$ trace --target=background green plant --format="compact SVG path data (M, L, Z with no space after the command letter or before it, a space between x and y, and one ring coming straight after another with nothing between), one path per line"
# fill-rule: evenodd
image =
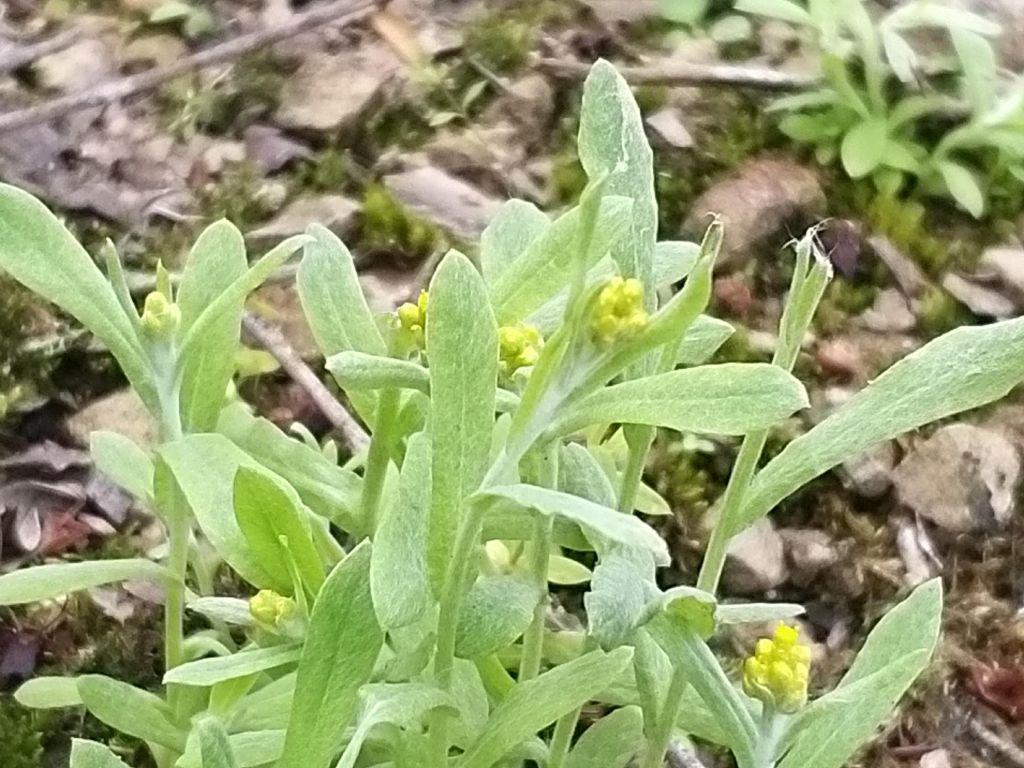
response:
M740 690L708 644L724 626L792 619L804 610L799 605L720 603L716 595L727 542L809 481L881 440L1000 398L1024 378L1024 319L953 331L910 355L758 469L769 429L808 404L803 386L789 373L831 272L811 231L795 245L795 266L772 363L705 364L732 329L705 314L723 226L714 221L700 244L658 240L652 157L631 91L610 65L598 61L585 84L578 153L589 181L578 205L553 219L524 200L505 203L482 236L478 265L454 250L442 260L422 301L380 318L368 310L348 248L322 226L286 241L249 267L241 232L226 222L215 223L196 241L176 292L162 271L141 315L130 300L116 252L105 249L106 277L52 214L24 191L0 187L0 265L21 283L61 306L105 343L160 426L159 444L151 452L112 432L93 435L96 465L160 516L168 532L167 556L39 565L0 577L0 605L24 604L111 582L155 578L165 589L165 677L158 693L100 675L35 678L16 692L22 705L39 708L83 707L105 724L147 744L159 768L241 768L379 764L472 768L529 763L553 767L661 766L669 743L680 733L722 746L745 768L839 768L864 743L927 664L940 632L941 586L936 580L919 587L877 624L839 687L792 713ZM297 289L327 366L371 432L369 443L341 467L332 452L292 438L226 395L246 295L301 249ZM669 509L641 475L657 427L744 437L697 584L662 590L655 574L671 560L665 541L635 513L663 514ZM549 624L550 582L588 582L583 630ZM72 768L124 766L110 748L80 739L72 747ZM249 600L216 595L217 573L228 567L257 593ZM532 365L510 365L524 350L507 348L509 338L532 340ZM185 610L208 622L186 635ZM604 717L580 717L595 702Z

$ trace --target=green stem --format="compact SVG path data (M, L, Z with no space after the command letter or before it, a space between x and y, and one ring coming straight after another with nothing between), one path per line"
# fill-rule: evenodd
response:
M396 388L381 391L377 407L375 425L368 450L364 471L362 492L360 500L360 518L367 530L371 532L375 530L390 456L390 441L393 431L392 426L397 414L401 394Z
M770 704L764 704L762 710L758 732L754 760L754 768L774 768L779 741L784 724L784 720Z
M538 514L534 528L531 553L530 573L538 594L538 601L534 608L532 620L523 638L522 653L518 677L519 682L534 678L539 674L543 653L543 640L549 599L548 594L548 571L553 535L553 520L551 516ZM556 488L558 483L558 450L561 442L555 441L542 449L542 461L537 484L545 487Z
M567 758L572 737L574 733L582 710L582 705L557 721L550 744L547 768L562 768Z
M678 718L687 684L686 676L680 667L675 666L658 721L655 726L648 735L647 746L641 768L662 768L672 736L675 724Z
M628 449L627 462L621 480L618 501L618 509L623 513L632 514L636 505L636 501L642 479L648 453L655 437L656 429L649 427L637 428L632 440L628 440Z
M464 589L470 566L474 561L474 548L479 540L488 503L476 501L467 505L465 518L457 533L449 571L440 601L434 668L435 683L445 692L451 689L454 664L456 632ZM440 708L432 713L430 721L430 736L431 764L439 768L447 766L449 746L448 714Z

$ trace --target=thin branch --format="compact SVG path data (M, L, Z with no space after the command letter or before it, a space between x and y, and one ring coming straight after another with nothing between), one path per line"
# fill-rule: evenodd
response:
M762 67L716 64L703 64L680 61L666 61L655 64L632 66L618 66L618 70L630 85L654 84L684 86L714 85L751 88L772 91L805 90L819 84L820 78L810 75L800 75ZM537 58L535 65L553 76L567 78L582 78L590 71L590 64L578 61L547 58Z
M81 38L81 30L67 29L48 38L34 43L12 44L0 48L0 75L5 75L15 71L45 56L67 48Z
M278 329L269 325L250 313L243 315L243 329L275 358L282 368L310 397L314 403L340 434L348 447L354 453L358 453L369 445L369 437L357 421L334 397L315 373L302 359Z
M108 81L79 93L60 97L28 108L0 115L0 133L40 123L78 111L106 105L135 94L150 90L171 79L196 70L233 60L250 51L267 47L288 38L328 23L352 24L365 18L378 10L379 0L336 0L327 4L296 15L284 23L265 29L239 36L179 60L167 66L152 69L120 79Z

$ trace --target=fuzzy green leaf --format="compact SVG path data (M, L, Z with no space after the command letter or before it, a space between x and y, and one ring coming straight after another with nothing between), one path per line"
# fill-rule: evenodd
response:
M225 681L279 668L298 661L301 652L300 648L288 646L273 646L243 651L226 656L218 656L201 659L180 665L166 672L163 679L164 684L177 684L206 687Z
M628 706L619 709L603 717L587 729L572 748L566 763L567 768L626 768L634 756L640 753L645 743L643 729L643 717L641 709L635 706Z
M310 526L307 513L296 505L295 494L283 491L278 481L267 476L264 471L240 466L235 476L233 484L233 501L236 520L253 554L276 583L278 593L291 594L294 590L288 559L292 559L302 581L312 596L318 592L324 580L324 567L310 535Z
M317 344L325 358L349 349L380 355L387 354L386 346L360 287L352 256L341 240L324 227L314 224L306 232L314 239L306 244L296 279L296 284L302 305Z
M985 205L985 197L980 185L974 173L961 164L950 161L939 162L938 167L946 186L954 200L965 210L976 218L980 218L984 211Z
M239 343L241 320L245 297L241 296L211 323L203 337L193 344L187 357L182 360L181 409L183 423L189 431L203 432L212 430L224 401L228 385L234 372L234 352ZM204 310L246 272L247 262L244 238L235 226L224 219L208 227L197 239L187 259L176 298L181 312L181 333L185 334L202 314Z
M199 717L193 727L193 732L198 740L202 768L239 768L228 734L223 725L216 718L209 716Z
M533 204L522 200L513 199L505 202L498 210L481 235L480 250L480 258L481 270L488 285L493 285L508 267L526 252L531 243L539 237L550 225L549 217Z
M799 381L781 368L767 364L726 363L672 371L629 381L601 389L569 407L550 429L550 434L569 434L590 424L621 423L668 427L682 431L737 435L767 428L808 405L806 393Z
M129 768L126 764L122 761L107 747L97 742L80 739L72 739L70 759L70 768Z
M186 734L173 724L173 715L168 705L159 697L123 682L99 675L86 675L78 679L79 694L87 710L100 721L122 733L178 751L183 751L186 740Z
M682 366L697 366L705 364L714 354L733 334L735 330L731 324L713 317L700 314L688 328L679 345L676 363Z
M602 539L647 550L659 565L668 565L670 561L667 545L655 530L635 517L576 496L555 490L527 484L517 484L488 488L482 491L482 495L509 499L523 506L533 508L546 515L552 515L574 522Z
M23 706L35 709L46 709L79 706L82 702L78 689L77 677L54 677L44 676L30 679L21 685L14 694L15 700Z
M639 279L645 288L648 309L653 309L655 301L654 254L658 220L654 184L653 154L646 137L642 116L628 84L609 62L598 59L585 79L578 142L580 160L590 180L605 178L605 193L610 196L620 195L632 201L632 207L628 213L628 235L610 242L612 255L623 275ZM602 205L602 215L610 202L607 197Z
M340 745L343 733L356 713L358 691L369 679L383 643L383 634L376 620L370 590L371 544L364 540L331 573L316 600L301 657L284 749L277 768L324 768Z
M397 498L384 508L375 534L370 576L374 607L381 627L391 629L408 625L424 615L433 602L428 576L426 560L431 479L430 437L423 432L410 437L399 481Z
M464 599L459 616L456 638L456 653L459 657L473 659L487 656L513 643L526 629L530 623L538 598L536 586L522 577L513 575L484 576L475 582Z
M861 454L873 445L948 416L993 402L1004 396L1024 378L1024 319L1015 319L980 327L962 327L943 335L898 362L819 424L792 442L758 473L751 485L734 533L753 523L802 486L842 462Z
M0 268L31 290L64 309L106 345L151 412L159 408L152 370L132 323L119 302L113 289L87 253L55 216L38 199L15 187L0 183Z
M572 264L584 246L585 218L582 207L577 206L555 220L497 280L491 287L489 293L496 317L502 325L509 325L524 320L569 284ZM607 253L610 245L623 237L632 202L624 197L607 196L602 199L587 252L584 256L584 266L588 271Z
M479 487L488 464L494 420L498 355L498 334L482 278L465 256L453 251L440 264L430 284L426 331L427 352L430 361L432 461L430 512L428 534L428 567L434 589L440 588L444 581L457 529L462 519L464 499Z
M843 138L840 149L841 160L848 175L855 179L865 176L877 168L884 158L888 142L888 127L885 120L871 117L865 120L848 131Z
M462 757L461 768L490 768L513 749L562 716L584 704L612 683L629 664L632 656L632 649L619 648L611 652L593 651L516 686L491 714L484 732Z
M154 469L152 460L147 453L129 438L117 432L95 431L90 434L90 454L95 465L106 477L141 500L146 500L152 495Z
M942 596L941 581L935 579L920 586L905 600L886 615L873 629L851 668L834 691L814 702L793 721L792 727L798 731L791 750L780 764L780 768L799 768L810 764L818 768L840 768L875 732L878 725L888 717L896 703L927 665L937 643L941 626Z
M28 567L0 576L0 605L16 605L40 601L106 584L127 581L150 580L162 582L168 575L166 569L154 562L143 558L98 560L75 563L63 563Z

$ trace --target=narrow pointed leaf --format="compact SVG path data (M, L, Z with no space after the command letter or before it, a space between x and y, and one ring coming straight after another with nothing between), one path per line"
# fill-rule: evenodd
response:
M167 575L166 569L154 562L143 558L99 560L76 563L65 563L28 567L0 576L0 605L16 605L40 601L101 585L126 581L150 580L162 582Z
M127 735L179 751L185 748L186 734L174 725L171 710L163 700L153 694L117 680L98 675L89 675L78 678L79 693L85 706L93 716L107 725Z
M533 204L522 200L513 199L504 203L499 209L481 235L480 252L480 261L482 273L488 285L493 285L505 270L526 251L530 244L546 230L550 224L549 217Z
M216 656L197 660L180 665L166 672L163 679L164 684L179 684L193 686L212 686L221 682L279 668L299 660L301 648L288 646L274 646L244 651L226 656Z

